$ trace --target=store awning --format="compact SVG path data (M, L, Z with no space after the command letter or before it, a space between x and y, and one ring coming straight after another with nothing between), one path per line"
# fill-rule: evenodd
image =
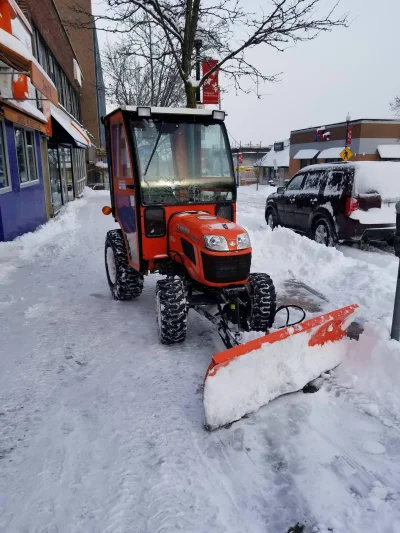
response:
M32 53L21 41L11 34L0 28L0 60L7 64L11 68L20 72L26 73L30 78L33 85L49 100L54 104L58 105L58 99L57 90L51 79L40 65Z
M344 146L341 147L337 147L329 148L320 152L319 156L318 154L318 159L341 159L340 152L342 152L344 148Z
M382 145L379 145L377 149L381 158L382 159L400 159L400 143L396 144Z
M79 148L87 148L91 145L90 140L83 128L66 113L62 109L51 104L51 116L58 124L62 129L61 133L55 132L61 142L67 142L73 144Z
M4 100L0 99L1 105L2 103L5 118L14 123L22 125L22 126L46 133L46 129L47 119L41 111L29 101Z
M305 160L312 159L318 154L319 150L313 149L302 149L301 151L300 149L294 157L294 159L300 159Z

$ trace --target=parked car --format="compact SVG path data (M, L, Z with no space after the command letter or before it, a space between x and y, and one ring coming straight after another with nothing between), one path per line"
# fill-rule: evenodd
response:
M390 241L394 235L396 224L396 215L395 204L400 198L400 162L380 162L360 162L337 164L318 164L301 169L285 187L278 187L277 192L269 195L266 202L265 217L268 224L271 228L279 225L291 228L312 238L317 242L327 245L345 241Z

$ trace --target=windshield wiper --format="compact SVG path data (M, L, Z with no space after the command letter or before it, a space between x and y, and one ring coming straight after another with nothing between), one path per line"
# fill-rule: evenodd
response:
M143 179L146 175L156 150L162 133L162 129L164 124L164 122L161 122L159 131L154 146L147 164L143 175Z

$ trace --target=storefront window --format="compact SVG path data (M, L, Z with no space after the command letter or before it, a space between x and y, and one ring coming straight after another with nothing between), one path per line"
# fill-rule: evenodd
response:
M51 188L52 201L54 212L57 212L61 208L62 204L62 197L61 180L59 168L58 150L54 147L55 148L49 148L48 151L49 168Z
M3 129L3 125L0 121L0 191L6 188L10 185L6 161L6 155L4 135Z
M21 128L15 128L15 138L19 175L20 183L22 184L32 182L38 180L35 152L35 146L34 133L29 130L25 130Z
M15 136L17 159L18 163L19 177L20 183L25 183L29 182L29 178L27 170L25 149L24 142L24 130L19 128L15 130Z

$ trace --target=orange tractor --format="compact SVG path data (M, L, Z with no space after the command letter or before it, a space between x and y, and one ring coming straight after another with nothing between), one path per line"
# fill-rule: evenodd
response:
M156 306L158 335L163 344L172 344L184 341L186 336L188 310L193 309L201 313L214 324L227 349L223 356L225 368L229 361L254 350L241 343L243 333L251 331L261 332L265 335L273 325L276 312L276 295L272 279L265 273L250 273L252 249L249 236L245 229L236 224L236 187L232 157L224 121L225 113L219 110L141 107L124 106L104 117L109 161L111 207L103 207L103 214L113 214L121 229L108 231L106 240L105 253L106 274L113 297L118 300L130 300L141 295L145 274L156 273L164 277L156 282ZM341 316L326 315L319 326L333 323L334 339L344 336L342 324L353 309L348 308ZM213 361L206 376L206 381L217 374ZM220 421L210 421L206 411L206 424L211 427L221 426ZM229 349L235 350L230 360Z

